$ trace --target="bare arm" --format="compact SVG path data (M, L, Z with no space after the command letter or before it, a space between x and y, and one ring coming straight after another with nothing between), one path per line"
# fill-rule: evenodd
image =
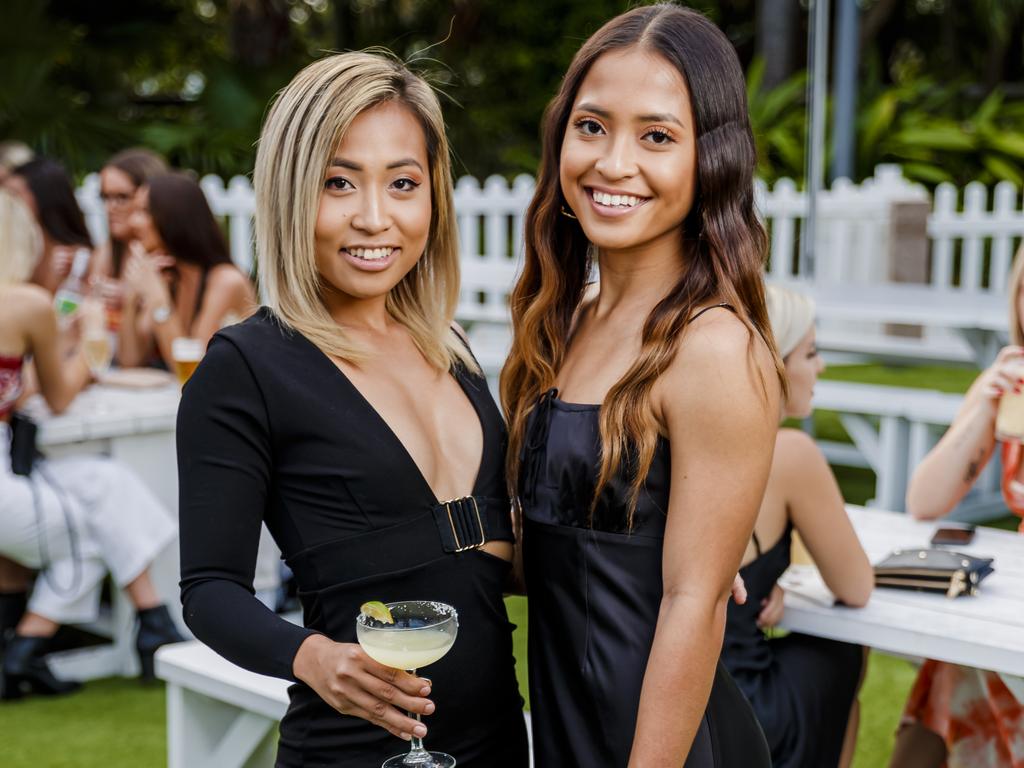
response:
M77 348L69 357L62 354L61 340L56 317L49 294L40 289L26 286L25 304L26 334L28 341L28 350L33 356L39 390L52 411L57 414L67 408L74 398L90 381L91 375L84 357Z
M908 487L907 506L909 513L920 519L932 519L944 516L967 494L990 459L995 447L995 423L999 400L1004 392L1010 391L1018 385L1024 372L1024 348L1008 346L1001 351L995 362L978 377L965 396L961 409L945 434L914 471Z
M772 469L773 481L777 480L786 500L789 516L820 571L827 586L840 601L850 606L861 607L868 602L874 583L873 570L847 515L843 498L834 476L819 448L809 436L798 430L782 429L776 441L776 451Z
M749 332L733 315L715 312L696 321L674 362L659 382L663 392L661 413L671 444L672 481L663 557L663 594L658 621L642 689L630 768L676 766L684 764L705 710L723 637L726 607L733 582L757 515L769 471L778 419L779 385L767 347L757 340L753 361L748 352Z

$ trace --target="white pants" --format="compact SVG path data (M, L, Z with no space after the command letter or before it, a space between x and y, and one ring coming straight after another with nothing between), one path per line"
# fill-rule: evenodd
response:
M102 580L108 571L120 588L139 577L176 535L176 525L161 504L131 471L113 460L94 456L73 457L43 462L28 478L12 474L10 467L10 425L0 421L0 554L29 567L41 570L29 602L29 610L60 624L92 622L97 617Z

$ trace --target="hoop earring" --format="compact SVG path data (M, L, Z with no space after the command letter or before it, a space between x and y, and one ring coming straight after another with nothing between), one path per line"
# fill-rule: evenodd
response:
M564 216L573 220L578 220L577 216L576 216L567 208L565 204L561 204L560 213Z

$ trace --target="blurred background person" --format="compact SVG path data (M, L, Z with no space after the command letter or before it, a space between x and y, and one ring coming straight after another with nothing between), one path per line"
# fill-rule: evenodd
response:
M907 702L892 757L891 768L1024 766L1024 679L928 659L922 665ZM907 511L919 520L945 517L967 495L995 452L997 415L1003 396L1020 392L1024 383L1024 247L1016 254L1008 287L1010 344L1001 350L994 363L982 372L969 389L953 423L913 473L908 488ZM1020 516L1024 511L1024 469L1020 462L1020 440L1003 442L1003 495L1010 509Z
M74 266L75 253L82 249L92 253L93 243L82 212L75 197L72 181L61 163L45 157L38 157L15 168L4 185L23 200L35 216L43 234L43 247L42 254L31 276L31 281L54 295L75 267L78 279L85 279L91 255Z
M233 264L223 233L199 185L184 173L168 173L152 177L138 191L131 226L134 239L123 271L124 299L119 360L123 366L141 365L157 357L169 366L173 363L172 344L175 338L190 337L200 340L203 348L216 331L251 315L257 307L256 294L250 278Z
M27 594L31 581L33 571L0 555L0 657L1 657L8 633L14 629L24 612L27 601ZM23 142L9 140L0 142L0 185L4 184L15 168L33 159L35 153ZM32 244L7 243L10 248L23 252L32 248ZM6 379L9 375L0 370L0 391L4 391ZM16 233L11 233L7 237L14 238Z
M90 278L120 278L129 243L133 239L131 217L135 210L138 189L151 177L168 172L168 166L160 155L146 148L130 148L114 154L100 170L100 195L106 211L109 237L106 243L97 253L90 270Z
M763 630L780 622L783 611L783 592L776 582L790 564L792 533L799 533L828 586L839 601L854 608L867 604L874 582L873 570L846 513L841 492L824 455L809 435L799 429L781 428L778 433L766 491L740 571L749 594L746 604L729 603L722 659L753 706L767 738L775 768L850 766L854 755L859 710L856 696L863 676L864 652L861 646L795 633L779 638L767 638ZM812 412L813 388L824 366L815 346L814 305L808 298L787 289L769 285L766 292L769 320L784 364L788 390L783 406L784 418L806 419Z
M33 159L34 153L30 147L22 142L13 140L0 141L0 184L4 183L13 170L15 168Z
M153 654L158 646L183 639L152 584L148 569L155 558L175 537L175 524L151 493L128 469L109 459L90 456L35 462L28 474L15 474L10 452L12 439L11 414L22 396L22 371L29 356L34 361L40 392L52 411L62 412L91 378L84 355L77 349L67 356L61 354L60 331L50 295L28 282L44 244L28 208L10 193L0 190L0 554L30 568L40 570L26 612L7 643L0 673L0 698L10 699L33 693L48 695L71 692L78 685L54 677L43 656L61 624L92 622L97 618L102 582L108 571L138 609L139 624L136 645L145 678L153 676Z

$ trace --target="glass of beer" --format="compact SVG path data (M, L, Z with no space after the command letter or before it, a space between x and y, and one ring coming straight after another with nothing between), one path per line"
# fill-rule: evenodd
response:
M1024 440L1024 392L1015 392L1011 391L1005 393L1001 396L997 412L996 427L996 438L1001 441Z
M179 382L183 387L197 367L204 353L203 345L200 339L185 337L179 337L172 340L172 355L175 369Z

